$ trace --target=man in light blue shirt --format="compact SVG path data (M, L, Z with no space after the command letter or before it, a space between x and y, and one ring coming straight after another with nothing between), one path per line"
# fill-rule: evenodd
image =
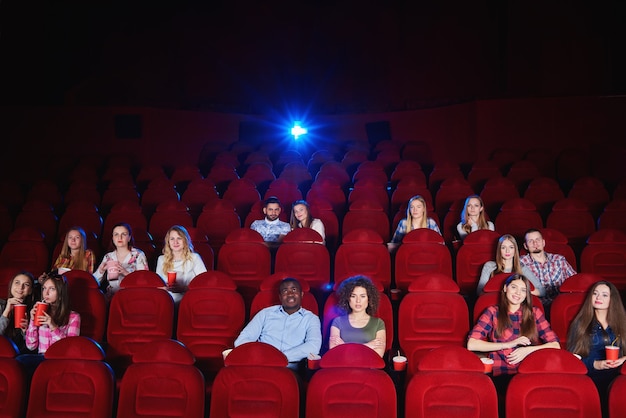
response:
M280 244L285 235L291 231L291 227L289 223L280 220L279 217L282 209L279 199L273 196L266 198L264 204L263 211L265 218L261 220L255 220L250 226L251 229L257 231L268 245L275 245Z
M301 307L303 292L300 284L295 278L286 278L281 283L279 289L279 298L282 305L275 305L261 310L254 316L242 331L234 343L235 347L248 342L258 341L270 344L283 352L288 359L290 368L298 369L299 363L310 354L319 354L322 341L320 320L317 315Z

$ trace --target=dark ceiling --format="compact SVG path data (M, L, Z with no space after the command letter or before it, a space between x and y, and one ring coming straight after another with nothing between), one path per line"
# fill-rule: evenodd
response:
M435 106L469 100L510 97L622 94L626 91L624 49L625 1L587 2L518 2L499 0L422 2L414 0L378 1L178 1L168 4L140 1L5 1L0 2L1 105L37 105L142 106L261 113L272 107L298 106L325 113L395 110Z

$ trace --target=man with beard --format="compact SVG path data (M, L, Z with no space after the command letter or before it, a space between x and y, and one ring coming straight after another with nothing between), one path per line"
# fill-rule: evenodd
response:
M564 256L545 252L545 241L540 231L536 229L528 229L524 235L524 248L529 252L520 258L520 263L524 266L528 267L541 282L544 286L546 290L546 294L541 300L546 310L559 292L560 287L565 280L576 273L572 266L568 262Z
M250 226L251 229L256 231L261 234L265 242L269 245L275 245L280 244L285 235L291 231L289 223L280 220L279 217L282 209L279 199L274 196L270 196L264 202L263 212L266 218L259 220L255 220Z
M284 353L289 362L289 368L298 371L309 354L319 354L322 342L320 318L313 313L301 307L302 299L304 294L300 283L295 278L284 278L279 287L279 299L281 304L262 309L252 318L234 342L235 347L248 342L258 341L270 344Z

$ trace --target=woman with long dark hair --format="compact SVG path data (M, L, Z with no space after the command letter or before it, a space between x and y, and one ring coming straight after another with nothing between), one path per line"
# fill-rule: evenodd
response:
M499 395L501 411L510 378L516 373L520 363L531 353L540 349L549 348L560 348L558 337L551 328L542 311L533 305L529 279L519 274L513 274L506 279L500 294L499 303L486 308L469 334L467 344L468 349L475 352L486 353L488 357L494 360L492 378Z
M567 346L568 351L580 355L588 370L588 374L596 384L604 410L606 410L608 393L608 388L614 378L620 374L620 370L626 358L624 351L626 344L626 312L618 289L611 283L607 281L599 281L592 286L569 328ZM619 349L618 359L614 360L607 359L605 353L605 346L616 345Z
M25 335L28 325L28 314L34 305L35 297L35 291L34 287L35 281L34 277L31 272L21 271L12 278L8 286L8 296L6 300L0 300L0 311L2 314L0 317L0 334L5 335L15 343L20 353L29 353L25 341ZM20 321L20 327L14 327L15 320L14 315L14 307L18 304L26 305L26 315Z

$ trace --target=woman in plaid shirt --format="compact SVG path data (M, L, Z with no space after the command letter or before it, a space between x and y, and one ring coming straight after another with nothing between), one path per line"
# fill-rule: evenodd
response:
M467 347L470 351L488 353L488 357L494 360L492 377L500 399L504 399L510 378L515 374L521 361L534 351L546 348L561 348L556 334L551 328L542 311L538 308L533 306L529 280L521 274L512 274L505 282L501 292L499 304L487 307L483 312L468 337Z

